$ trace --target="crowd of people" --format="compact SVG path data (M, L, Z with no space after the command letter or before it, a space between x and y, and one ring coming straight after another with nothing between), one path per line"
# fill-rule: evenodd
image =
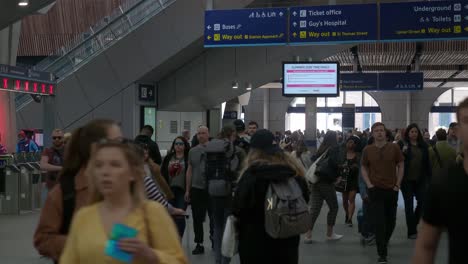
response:
M344 237L334 231L339 209L337 192L341 193L345 225L352 227L357 222L364 245L376 245L379 263L387 263L388 247L396 222L399 191L403 195L408 239L417 239L414 263L432 263L441 232L448 230L450 243L450 263L462 263L467 260L463 253L466 214L457 209L467 186L468 163L463 159L468 139L468 99L460 104L457 111L458 123L452 123L447 131L439 128L432 139L426 131L413 124L404 129L388 130L383 123L376 123L368 130L361 132L353 130L344 134L334 131L317 131L317 144L307 141L302 131L279 133L261 129L256 122L245 123L240 119L222 128L217 137L211 139L209 128L201 125L192 139L187 130L174 139L166 156L162 157L157 143L151 139L155 132L151 126L144 126L134 140L125 140L118 124L111 120L95 120L67 135L60 129L53 130L51 146L42 152L41 169L46 172L47 197L34 236L34 245L41 255L57 263L108 263L126 258L136 263L188 263L180 242L186 232L187 208L191 206L195 247L191 253L197 255L205 253L204 222L209 219L209 238L216 263L229 263L232 255L223 253L225 228L229 216L234 216L240 263L298 263L300 236L307 245L313 242L313 229L325 200L328 206L326 240L337 241ZM18 147L30 151L37 151L25 134L20 132ZM358 193L362 201L362 208L356 208ZM283 197L297 197L292 201Z

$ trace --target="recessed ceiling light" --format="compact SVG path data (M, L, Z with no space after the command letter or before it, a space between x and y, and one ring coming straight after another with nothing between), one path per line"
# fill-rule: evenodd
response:
M232 84L232 88L234 89L238 89L239 86L237 82L233 82Z
M252 89L252 84L251 83L247 83L246 85L246 89L247 91L251 91Z
M18 5L22 7L24 7L29 5L29 0L19 0Z

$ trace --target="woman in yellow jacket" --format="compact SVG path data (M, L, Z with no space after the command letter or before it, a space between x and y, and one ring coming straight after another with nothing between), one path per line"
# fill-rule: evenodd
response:
M157 203L145 199L143 187L143 160L137 153L134 146L116 142L103 142L96 145L90 162L87 171L89 178L90 198L90 205L81 209L74 218L64 251L59 262L64 264L113 263L122 263L109 253L110 246L114 249L131 255L131 263L136 264L156 263L161 264L165 263L169 264L188 263L182 249L178 235L172 220L164 207ZM137 234L133 237L123 238L116 241L114 232L115 224L122 224L135 230Z

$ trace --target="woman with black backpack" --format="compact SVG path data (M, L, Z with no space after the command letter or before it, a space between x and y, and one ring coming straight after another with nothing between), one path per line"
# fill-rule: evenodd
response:
M298 264L300 233L294 234L285 238L276 238L272 236L271 227L268 220L268 211L275 210L277 204L273 199L269 202L267 193L271 193L271 185L292 182L299 190L300 198L304 203L305 210L309 219L307 204L309 196L302 166L291 157L274 144L275 137L270 131L264 129L256 131L251 140L250 151L246 159L244 172L239 180L233 203L233 213L237 218L237 229L238 233L240 262L244 264L255 263L271 263ZM285 232L294 233L291 228ZM285 237L284 233L278 237Z
M311 230L306 233L304 242L308 244L312 243L312 229L319 215L324 201L325 200L329 208L327 219L327 240L332 241L339 240L344 236L334 233L334 227L338 211L338 203L335 188L335 184L341 180L339 176L339 164L343 164L340 160L341 156L337 133L333 131L328 131L325 136L324 140L313 159L314 161L320 159L317 163L315 174L317 175L318 179L317 183L310 184L311 195L310 202L312 221L312 226Z

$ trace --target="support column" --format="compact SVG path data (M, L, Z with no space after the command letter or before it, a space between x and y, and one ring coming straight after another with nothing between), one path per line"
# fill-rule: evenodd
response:
M263 127L265 129L269 129L270 105L270 92L269 88L264 88L266 89L263 89Z
M17 137L16 118L15 93L10 92L0 91L0 129L1 139L0 143L6 147L10 153L15 151L16 139ZM0 31L0 64L15 65L20 34L21 26L21 22L18 22L7 27Z
M305 115L305 137L306 143L308 147L312 151L316 149L317 143L316 145L317 139L316 131L317 129L317 98L315 97L306 97Z
M56 109L55 98L51 96L43 96L42 99L42 105L44 113L43 116L43 131L44 135L43 142L45 147L51 146L53 142L51 138L53 130L57 128L55 122L56 113Z
M410 92L408 92L406 98L406 125L408 126L410 125L412 121L411 120L411 114L412 108L411 104L412 98L412 93Z
M206 3L206 10L213 10L214 6L214 0L207 0Z

